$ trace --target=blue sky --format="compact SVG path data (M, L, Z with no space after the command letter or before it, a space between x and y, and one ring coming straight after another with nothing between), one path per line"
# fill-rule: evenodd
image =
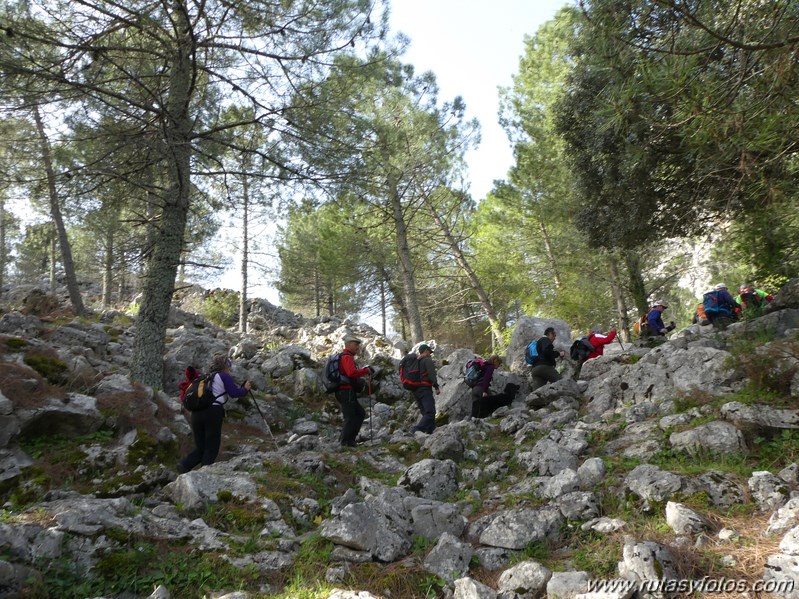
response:
M524 36L535 34L541 25L552 18L561 7L574 2L567 0L448 0L395 0L391 6L390 24L392 31L404 33L410 40L410 45L402 60L413 65L418 73L431 70L435 75L440 89L439 99L442 103L461 95L466 104L468 119L477 118L480 123L482 141L479 147L467 154L471 195L479 201L491 190L495 179L504 179L513 160L512 147L498 123L498 88L510 86L524 48ZM252 272L249 293L250 297L262 297L277 305L279 301L277 291ZM224 273L219 285L233 289L241 289L240 256L236 255L234 264Z
M512 150L505 134L498 123L498 87L510 87L524 48L524 35L534 35L541 25L552 18L561 7L574 3L566 0L496 0L489 2L482 0L397 0L392 4L390 22L392 30L404 32L412 41L403 61L415 65L417 72L428 71L435 73L440 89L440 101L448 101L459 95L465 100L468 118L476 117L481 123L482 142L478 149L467 154L473 199L482 199L491 190L493 179L504 179L513 159Z

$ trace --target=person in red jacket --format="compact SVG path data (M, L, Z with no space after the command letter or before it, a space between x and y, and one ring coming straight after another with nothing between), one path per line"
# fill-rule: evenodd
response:
M356 368L355 357L360 350L361 340L353 335L349 334L344 337L344 349L340 356L339 367L341 378L341 383L335 391L335 396L340 405L344 422L339 439L342 447L355 447L357 438L365 417L365 411L359 402L357 397L358 393L364 389L365 385L363 377L370 377L374 370L370 365L362 368Z
M588 335L589 341L595 349L587 356L586 360L587 360L601 356L604 352L604 346L613 342L616 338L617 333L614 327L606 335L602 334L598 329L596 329Z
M616 331L614 327L609 331L607 335L602 334L599 328L595 327L588 335L588 340L594 349L583 360L578 362L573 377L576 381L579 377L583 364L590 359L603 355L604 351L604 346L616 339Z

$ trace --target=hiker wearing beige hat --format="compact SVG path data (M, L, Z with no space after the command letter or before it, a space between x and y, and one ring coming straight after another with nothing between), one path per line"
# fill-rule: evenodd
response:
M664 336L669 332L673 330L676 326L675 322L672 320L668 326L665 325L662 318L663 312L669 307L664 300L657 300L653 305L652 309L647 313L647 328L649 336Z
M339 368L341 376L341 381L335 391L335 397L340 405L344 422L340 436L340 444L345 447L354 447L366 414L357 397L359 391L365 388L364 377L370 377L374 370L370 365L359 369L356 365L355 357L360 351L362 340L356 336L348 333L343 337L344 349L339 356Z

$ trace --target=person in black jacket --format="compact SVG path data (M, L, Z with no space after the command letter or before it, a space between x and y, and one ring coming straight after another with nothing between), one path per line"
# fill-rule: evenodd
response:
M545 329L544 334L537 342L538 356L533 359L531 374L532 376L532 390L538 389L546 384L555 382L560 379L560 375L556 369L556 359L565 357L565 351L557 351L554 347L554 341L556 337L556 333L553 327L549 327Z
M433 392L440 394L435 365L431 357L434 350L428 344L421 344L417 350L421 382L413 391L421 417L418 423L411 429L411 433L420 432L431 434L435 429L436 404Z

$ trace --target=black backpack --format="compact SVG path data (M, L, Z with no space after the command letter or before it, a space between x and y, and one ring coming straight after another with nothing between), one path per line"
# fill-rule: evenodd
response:
M419 356L415 353L409 353L399 362L399 374L401 383L404 389L413 390L417 388L421 385L421 376Z
M573 360L580 361L585 361L588 357L595 349L593 345L592 345L588 336L582 336L573 342L570 348L570 356Z
M741 301L743 306L747 308L759 308L762 302L761 296L754 291L748 290L740 294Z
M182 401L185 408L193 412L204 410L208 408L214 403L217 398L223 396L224 392L216 397L213 393L212 386L213 379L218 372L211 372L205 376L197 376L192 382L186 390Z

